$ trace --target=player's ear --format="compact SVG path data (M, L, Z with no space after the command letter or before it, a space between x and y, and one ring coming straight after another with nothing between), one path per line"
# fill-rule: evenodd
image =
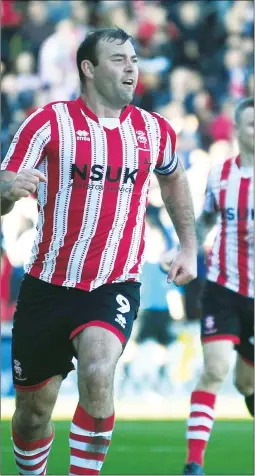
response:
M81 68L86 78L91 79L93 79L94 75L94 65L88 60L86 59L81 62Z

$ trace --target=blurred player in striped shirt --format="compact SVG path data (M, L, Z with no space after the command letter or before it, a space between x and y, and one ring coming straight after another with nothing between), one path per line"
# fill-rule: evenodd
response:
M202 245L208 233L217 222L218 228L216 237L209 260L207 277L202 300L202 311L201 334L204 357L204 366L202 375L191 396L191 407L187 433L188 453L184 474L203 474L203 459L214 421L216 397L228 372L233 348L237 348L238 354L235 375L235 385L244 397L249 413L254 417L254 269L254 202L253 181L254 131L254 98L246 98L238 105L235 112L235 122L240 154L215 167L211 172L208 181L204 210L198 222L198 243Z
M184 171L175 152L176 135L168 121L158 114L147 112L131 105L138 78L137 57L130 37L121 29L105 29L89 34L79 48L77 54L77 65L82 87L81 96L76 100L53 103L38 109L24 122L15 136L2 165L2 214L8 213L16 201L33 193L37 193L38 209L37 234L21 288L14 320L12 350L13 378L16 391L16 408L12 423L15 460L21 474L45 474L48 456L54 436L51 416L62 380L73 369L72 360L74 355L78 361L78 379L79 401L72 421L70 435L70 475L98 475L110 444L114 423L113 383L116 364L130 336L140 301L140 274L143 261L146 206L151 175L156 173L164 202L177 232L181 247L170 268L168 279L181 286L196 277L196 242L193 207L189 189Z

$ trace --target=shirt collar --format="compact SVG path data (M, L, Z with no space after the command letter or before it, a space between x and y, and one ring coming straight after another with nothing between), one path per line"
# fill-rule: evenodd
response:
M99 123L98 116L88 107L80 95L76 100L79 106L86 115L96 122ZM130 112L131 108L130 104L123 109L119 118L121 124L124 120L125 120Z

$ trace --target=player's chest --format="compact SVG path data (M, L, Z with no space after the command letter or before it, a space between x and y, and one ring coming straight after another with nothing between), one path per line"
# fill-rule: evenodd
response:
M63 130L58 129L54 139L53 144L55 160L59 161L60 173L63 169L64 174L67 179L100 182L104 180L112 183L119 182L125 185L133 185L138 182L142 185L149 178L155 167L159 150L159 144L151 140L145 128L143 129L136 129L130 125L127 121L119 126L111 129L103 126L91 120L86 121L81 117Z
M231 174L228 179L219 181L219 185L216 191L217 203L222 219L227 222L231 226L238 226L242 221L248 223L253 226L254 218L254 206L253 195L254 191L253 180L248 178L242 177L237 173L235 174Z

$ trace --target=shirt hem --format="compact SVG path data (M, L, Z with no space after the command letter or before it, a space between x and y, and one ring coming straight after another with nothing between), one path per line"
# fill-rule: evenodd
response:
M229 283L223 284L217 283L217 278L214 278L210 276L207 276L206 279L211 282L221 285L221 286L234 292L236 292L235 293L248 298L254 299L254 294L252 294L252 295L239 292L240 291L235 288L237 287L231 286L231 284L227 284Z
M91 285L93 280L89 281L84 281L80 283L76 283L64 284L65 280L66 279L58 279L54 278L49 281L46 280L38 276L37 273L33 273L33 270L30 271L25 273L32 276L44 282L48 282L50 284L57 286L64 287L67 289L77 289L85 291L91 292ZM139 277L135 278L132 275L132 277L124 279L119 278L108 281L97 286L93 288L93 290L98 288L103 285L108 284L115 284L127 282L132 282L139 283L140 281Z

